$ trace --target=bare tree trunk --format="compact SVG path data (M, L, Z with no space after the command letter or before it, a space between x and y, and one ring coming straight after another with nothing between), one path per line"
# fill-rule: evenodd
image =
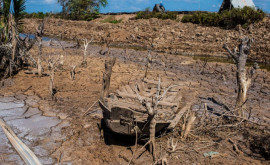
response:
M150 131L150 138L149 143L150 153L152 153L153 159L155 162L156 160L156 155L155 142L156 126L156 121L155 114L151 115L153 116L149 116L150 126L149 133Z
M54 97L54 93L55 95L54 88L54 73L55 75L54 70L54 66L55 68L54 63L50 58L48 61L49 68L49 72L51 73L49 73L50 77L49 90L50 95L53 100Z
M17 37L18 37L17 34L18 33L17 30L17 26L15 22L14 18L12 14L9 14L8 24L9 28L8 28L11 33L11 43L12 47L11 58L9 60L9 65L10 63L9 69L9 73L11 77L12 75L14 66L16 66L16 61L17 47L18 49L17 44L18 44Z
M145 145L149 144L150 153L152 154L154 162L155 160L156 162L156 152L155 143L156 125L157 121L156 120L157 109L160 101L162 100L169 90L170 89L175 86L170 86L165 90L164 91L162 95L160 95L161 89L161 82L160 78L159 78L157 90L155 98L151 104L149 101L148 103L146 98L141 96L140 95L138 91L138 85L136 85L135 92L140 103L146 108L148 115L149 130L149 134L150 134L149 140Z
M54 97L56 93L56 91L54 83L54 79L55 73L56 63L58 63L60 58L59 58L55 60L54 60L50 58L48 60L49 72L50 76L49 91L51 98L52 99L56 98Z
M87 57L87 49L89 45L89 43L91 43L93 40L93 36L92 39L89 41L86 39L82 40L84 41L84 56L83 57L82 66L85 67L87 66L86 55Z
M103 77L102 92L101 97L102 99L108 96L109 94L110 82L112 71L112 69L115 63L116 59L117 58L113 58L108 61L107 59L105 62L105 72L103 73Z
M76 72L75 73L76 65L73 65L70 72L71 79L72 81L75 80L75 76Z
M42 49L42 39L44 27L45 21L44 19L41 24L39 26L36 31L36 36L39 43L38 50L39 48L38 58L37 65L39 66L37 66L39 78L40 77L42 76L42 67L41 63Z
M39 44L38 47L39 51L38 55L37 68L39 77L43 76L42 75L42 66L41 62L42 50L42 37L37 37L38 39Z
M150 53L150 50L147 58L147 60L146 69L144 77L145 79L147 77L148 71L151 65L152 61L152 57Z
M236 47L233 52L231 51L227 45L228 44L224 44L223 48L227 50L233 59L235 63L237 68L237 72L236 76L237 78L238 94L236 102L237 115L242 116L240 117L245 117L244 113L246 101L247 101L247 92L251 84L251 79L257 68L258 70L258 66L256 63L248 76L246 69L247 68L245 68L248 56L250 52L252 41L253 43L253 39L245 38L244 38L240 40L242 41L238 47L238 51Z
M50 72L50 82L49 89L51 98L53 99L54 97L55 92L54 91L54 68L52 68Z

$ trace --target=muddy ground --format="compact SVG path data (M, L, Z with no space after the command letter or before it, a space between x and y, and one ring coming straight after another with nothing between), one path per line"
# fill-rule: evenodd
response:
M142 20L134 20L135 15L119 15L115 16L105 15L98 19L89 22L85 21L75 21L55 19L48 19L48 20L45 26L45 35L73 40L75 38L81 39L94 37L94 42L100 43L104 42L104 39L108 39L111 43L111 45L119 47L127 47L139 49L147 49L151 43L153 38L154 50L156 51L170 54L187 55L227 56L226 51L222 47L223 43L227 43L234 48L239 42L239 38L246 36L254 38L255 41L253 45L252 54L248 59L269 63L270 55L270 18L268 17L264 19L264 21L251 25L246 29L239 27L229 30L223 29L216 27L205 27L189 23L182 23L178 20L184 15L179 15L179 17L176 21L172 20L160 20L156 19ZM25 24L24 33L35 33L36 28L41 20L35 19L24 19ZM116 24L106 23L106 21L111 19L124 20L120 23Z
M1 97L15 97L19 95L34 96L39 100L38 105L34 106L39 109L44 117L57 117L60 121L65 121L69 124L60 129L61 135L58 136L56 145L51 147L49 142L42 140L37 140L35 145L29 147L35 152L35 147L42 146L48 146L46 157L50 157L51 162L43 164L61 163L68 164L128 164L134 150L134 138L123 136L115 136L112 145L105 144L102 132L99 128L102 117L100 108L96 104L85 117L83 115L93 103L99 99L105 60L114 57L118 58L113 69L111 81L111 92L126 84L130 81L139 80L144 76L145 71L146 59L148 52L131 49L112 48L111 54L106 56L100 55L99 51L104 48L97 45L90 45L88 49L87 68L81 67L83 48L75 49L68 48L64 50L54 40L51 47L48 42L44 42L43 55L45 59L51 58L55 59L63 55L64 63L63 69L57 69L55 77L56 96L53 101L49 95L49 76L40 77L32 74L25 74L26 70L36 70L31 67L26 68L7 80L2 81L0 91ZM192 134L185 140L180 140L181 125L174 131L157 138L157 146L163 150L163 154L170 164L269 164L269 147L270 101L270 72L259 69L248 93L247 108L250 112L250 120L265 126L261 126L247 122L234 124L230 126L226 123L222 123L223 119L214 115L225 108L216 104L213 99L226 105L229 109L233 109L237 94L235 91L236 87L236 69L234 65L221 63L207 63L187 57L172 55L165 53L151 53L154 58L150 71L149 77L156 79L159 74L162 79L166 78L197 83L193 88L197 91L197 97L192 109L197 115L196 123L192 129ZM134 164L152 164L152 158L147 150L143 150L143 154L136 160ZM167 140L171 138L178 141L178 152L168 154ZM200 121L205 102L208 106L209 115L206 120ZM75 80L71 81L70 72L72 65L77 65ZM8 161L1 155L1 164L17 164L16 161ZM35 46L30 52L35 59L38 52ZM212 157L203 156L210 151L219 152ZM44 72L48 73L47 63L43 61ZM228 139L232 140L238 147L240 152L236 151L233 144ZM27 139L21 139L27 143Z

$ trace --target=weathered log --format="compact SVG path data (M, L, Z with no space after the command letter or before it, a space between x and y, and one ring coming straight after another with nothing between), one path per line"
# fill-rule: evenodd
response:
M170 125L168 127L169 131L170 130L174 129L179 122L182 117L185 113L187 110L188 112L188 108L189 110L191 106L191 103L188 104L181 109L176 115L174 119L170 121Z

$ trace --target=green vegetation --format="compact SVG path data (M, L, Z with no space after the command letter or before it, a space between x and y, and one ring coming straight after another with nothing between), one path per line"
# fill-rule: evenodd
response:
M13 17L16 24L16 26L15 28L19 30L21 29L23 14L25 10L25 6L26 0L0 0L1 5L0 6L1 10L0 21L0 39L2 42L6 42L8 40L9 34L8 34L10 29L9 23L9 22L10 17L13 21ZM3 3L3 7L2 5Z
M148 8L144 11L142 11L138 12L135 18L136 19L147 19L154 18L163 19L167 19L176 20L177 18L177 12L168 12L164 13L158 12L151 12L149 8Z
M0 12L2 17L1 18L4 24L6 24L8 21L9 14L12 14L14 17L15 21L18 25L22 23L21 20L23 17L23 12L24 14L26 0L1 0L0 3L1 3L0 8ZM2 5L3 2L3 7Z
M227 11L224 11L220 13L209 13L197 12L191 15L186 15L180 20L184 23L191 22L191 23L203 25L208 26L213 26L222 27L228 29L234 28L238 25L242 25L243 28L245 28L249 25L253 23L261 21L266 15L262 10L258 9L257 10L250 7L245 7L241 9L239 8L235 8L231 10Z
M83 20L88 21L95 20L93 19L99 18L99 14L97 13L91 13L90 15L90 13L82 15L79 15L81 16L76 18L76 19L68 15L61 13L50 13L36 12L38 13L32 12L34 13L24 13L24 18L33 18L42 19L47 17L52 18L66 19L79 20Z
M38 13L32 12L34 13L24 13L24 18L35 18L42 19L46 17L49 17L51 13L50 13L36 12Z
M58 0L58 2L62 7L62 12L60 13L45 13L41 12L33 13L24 13L24 17L27 18L35 18L42 19L46 17L57 18L63 19L80 20L90 21L99 18L99 11L100 7L104 7L108 4L106 0Z
M65 18L75 20L85 20L89 21L95 19L99 17L99 11L100 7L104 7L108 4L107 0L58 0L58 1L62 7L62 17Z
M101 21L103 23L110 23L115 24L123 22L122 21L122 19L118 20L114 17L116 16L110 16Z

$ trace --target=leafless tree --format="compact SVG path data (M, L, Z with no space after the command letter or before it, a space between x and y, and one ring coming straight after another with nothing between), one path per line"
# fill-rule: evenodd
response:
M101 99L103 99L103 98L108 96L109 94L110 82L112 71L113 66L115 65L116 59L117 58L113 58L109 60L106 60L105 63L105 70L103 74L103 78L102 89Z
M88 39L83 39L84 47L84 54L82 64L82 66L86 67L87 65L86 57L87 55L87 49L89 44L93 41L93 36L89 42Z
M157 118L156 120L157 109L160 101L165 97L167 93L171 88L175 87L174 85L170 86L166 89L164 91L162 95L160 95L161 91L161 82L160 78L159 78L156 95L152 103L148 102L146 98L140 95L138 89L138 85L136 85L135 92L140 103L144 106L147 111L148 115L149 130L150 136L149 140L144 146L144 147L149 144L150 153L152 154L154 162L155 161L156 161L157 156L156 158L155 140L156 128Z
M248 74L245 66L246 66L247 59L249 54L250 54L251 45L254 39L250 39L246 37L245 37L241 39L241 42L238 47L235 48L232 52L227 45L228 44L224 44L223 48L228 51L230 56L234 61L236 65L237 69L237 76L236 74L237 79L238 93L236 104L237 114L238 116L245 117L244 112L245 106L247 99L247 92L251 84L251 82L252 78L255 73L256 69L259 69L258 64L255 63L253 68L251 69L249 73Z

